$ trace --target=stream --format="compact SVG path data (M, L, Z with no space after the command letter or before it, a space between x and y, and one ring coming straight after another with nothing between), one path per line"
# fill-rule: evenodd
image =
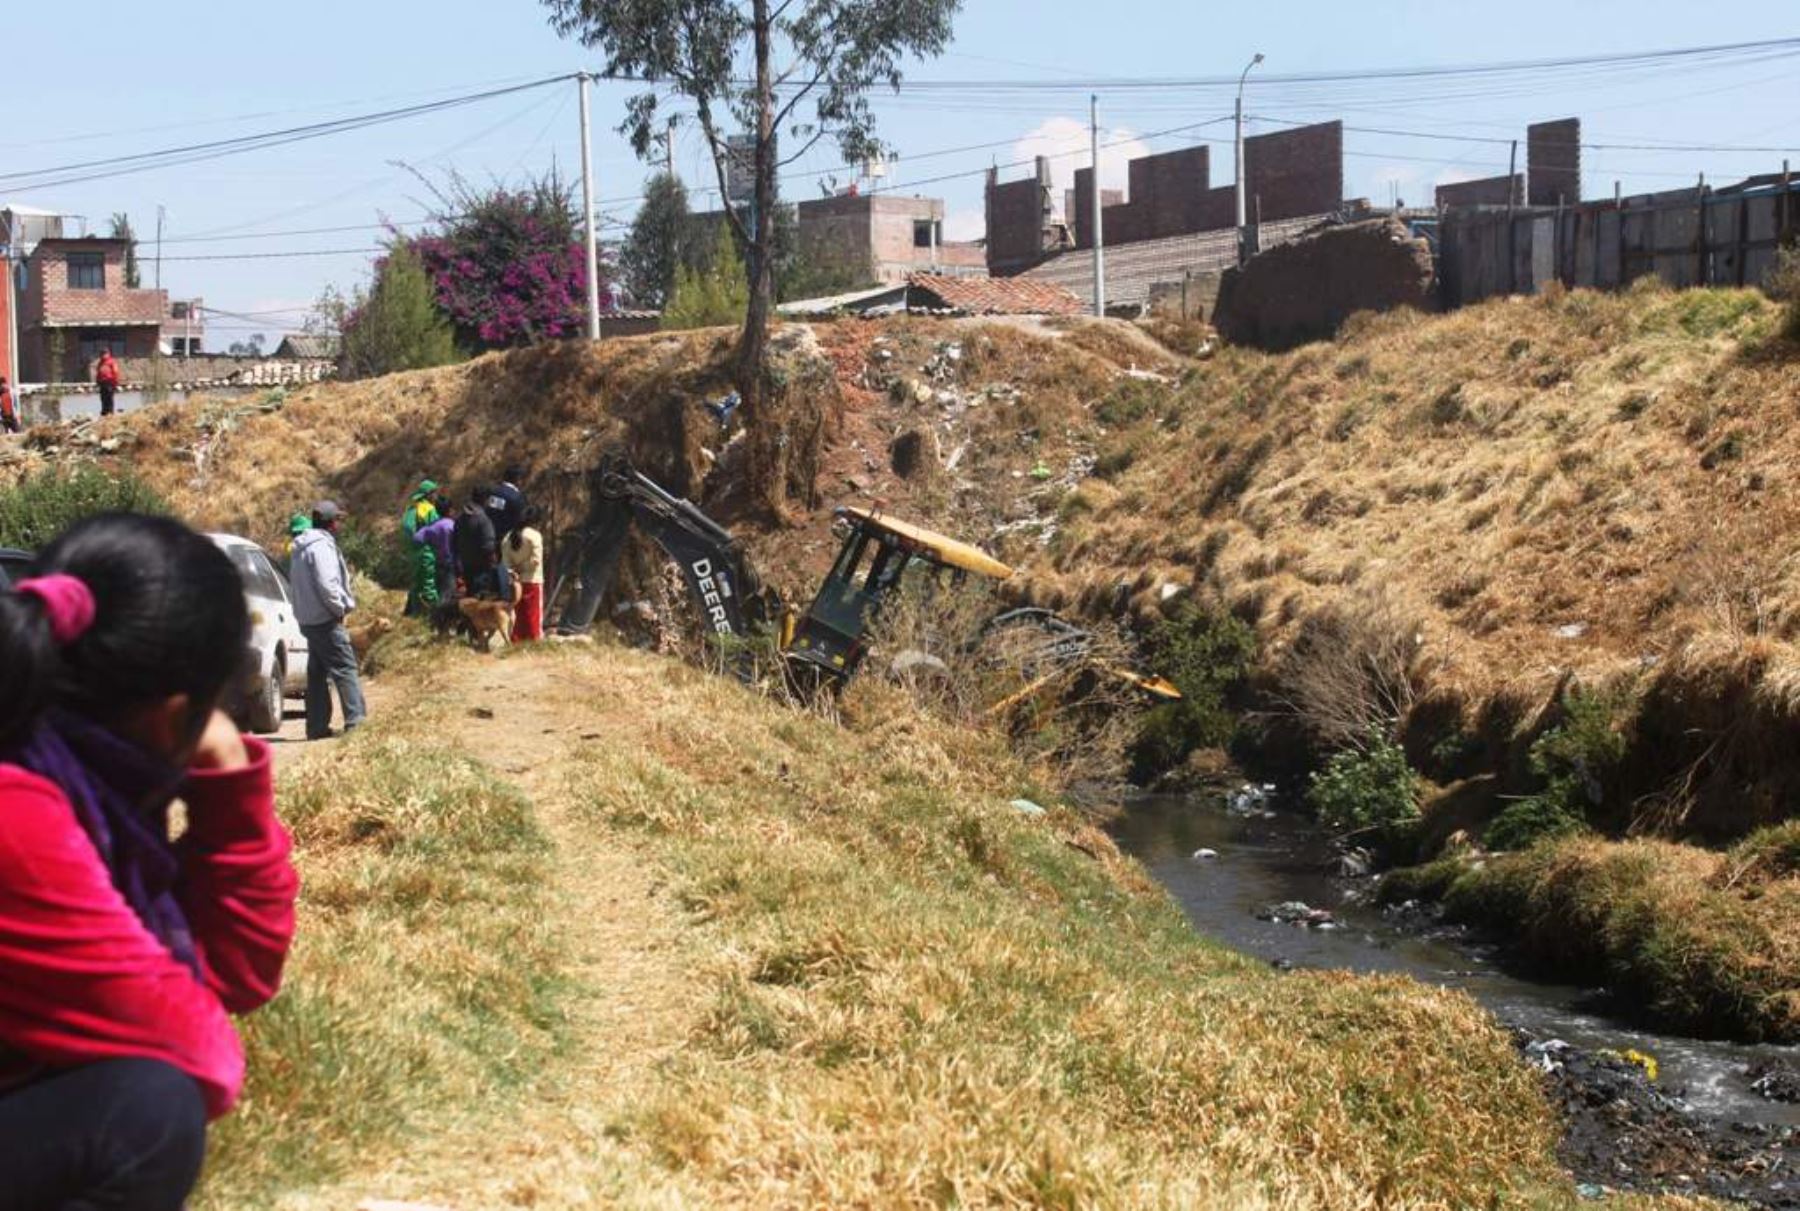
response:
M1535 982L1506 972L1492 950L1452 930L1402 923L1368 902L1373 880L1343 878L1334 873L1337 855L1321 830L1299 813L1256 804L1245 810L1228 809L1225 797L1144 796L1132 800L1112 831L1122 850L1136 858L1177 899L1198 933L1280 966L1407 974L1425 982L1463 990L1489 1009L1501 1023L1541 1040L1558 1039L1584 1052L1636 1050L1654 1056L1661 1070L1654 1088L1685 1101L1687 1113L1665 1117L1700 1120L1701 1131L1791 1139L1768 1152L1781 1170L1800 1162L1800 1146L1790 1136L1800 1125L1800 1104L1767 1100L1751 1088L1750 1068L1762 1062L1800 1062L1800 1047L1739 1044L1660 1034L1607 1017L1591 990ZM1324 929L1258 918L1269 906L1297 901L1331 912L1337 925ZM1776 1194L1730 1191L1766 1206L1789 1206L1787 1186L1800 1198L1800 1179L1778 1183ZM1218 856L1196 857L1204 849Z

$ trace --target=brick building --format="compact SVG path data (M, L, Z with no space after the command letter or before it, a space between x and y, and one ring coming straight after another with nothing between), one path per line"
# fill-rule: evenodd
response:
M850 278L885 284L903 283L914 272L934 272L954 275L985 274L986 258L980 244L944 241L942 231L945 208L941 199L875 194L845 195L802 201L797 206L797 236L801 252L816 264L842 267Z
M165 315L160 326L160 344L164 353L177 357L200 356L204 344L205 328L203 299L167 300Z
M59 238L41 239L23 261L23 283L17 294L20 377L26 381L86 381L102 348L110 348L117 357L149 357L155 352L170 309L166 290L129 289L125 284L125 255L128 241L119 238Z

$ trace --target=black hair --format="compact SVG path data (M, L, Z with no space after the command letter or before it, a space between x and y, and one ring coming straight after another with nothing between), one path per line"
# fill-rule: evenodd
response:
M484 505L491 493L488 487L484 485L476 485L471 487L468 500L478 505Z
M517 463L507 465L503 473L504 482L510 483L516 486L518 482L524 475L523 468Z
M540 508L535 505L529 505L522 511L520 524L511 531L509 538L512 548L517 551L522 545L522 533L525 528L536 524L541 518L542 514Z
M198 727L243 669L251 630L242 582L230 559L212 542L170 518L112 512L74 524L40 553L31 567L33 575L68 574L86 583L96 602L95 620L86 632L63 647L55 643L44 603L34 594L0 589L0 750L25 742L46 710L62 707L109 726L138 708L181 693L190 698Z

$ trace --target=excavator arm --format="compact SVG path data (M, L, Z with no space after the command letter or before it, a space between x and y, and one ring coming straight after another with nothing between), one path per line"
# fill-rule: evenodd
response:
M770 621L769 597L745 560L743 550L732 535L688 500L674 496L643 474L621 463L606 466L596 475L591 512L580 533L580 592L559 618L558 631L580 633L590 628L606 591L610 586L633 525L655 542L679 567L709 633L721 637L749 638L755 628Z

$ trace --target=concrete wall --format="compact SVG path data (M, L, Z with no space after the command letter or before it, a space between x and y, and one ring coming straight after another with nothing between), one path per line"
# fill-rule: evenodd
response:
M968 269L986 266L986 254L971 244L945 245L941 236L946 207L941 199L877 194L853 197L843 196L801 202L797 207L799 243L806 254L825 263L844 266L860 279L887 284L903 283L909 274L944 267ZM931 223L936 234L936 247L917 243L918 224Z
M1573 205L1581 200L1581 123L1576 117L1531 125L1527 129L1527 151L1528 203L1535 206Z
M1701 285L1759 286L1776 263L1780 248L1800 236L1800 181L1782 189L1779 174L1771 174L1753 188L1716 192L1691 189L1554 207L1526 208L1509 219L1504 212L1469 210L1447 212L1440 228L1440 278L1444 303L1452 307L1507 293L1531 293L1555 281L1574 287L1618 288L1651 273L1677 288Z

